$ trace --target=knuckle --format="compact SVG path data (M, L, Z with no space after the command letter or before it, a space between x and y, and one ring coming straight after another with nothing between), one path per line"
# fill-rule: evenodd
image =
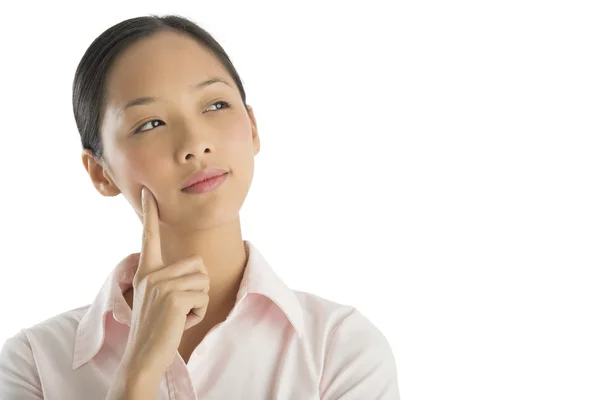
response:
M141 284L141 283L138 278L134 278L132 282L132 288L133 286L134 290L138 290L140 288Z
M165 294L165 303L171 308L177 309L179 306L179 300L177 295L173 292Z
M203 257L199 255L194 255L192 260L200 267L202 265L204 265Z
M209 287L210 281L206 275L203 273L198 271L193 274L194 284L194 286L198 289L204 289Z
M198 298L201 302L202 303L207 304L209 300L209 295L205 292L201 292L199 293L198 294Z
M135 288L139 288L143 286L147 286L147 276L145 276L140 273L136 273L133 278L132 282L132 286Z
M154 287L154 286L158 285L158 277L155 275L157 274L150 273L152 274L148 274L145 279L148 286Z
M154 289L158 296L167 298L166 297L170 296L170 292L168 282L158 282L153 285Z

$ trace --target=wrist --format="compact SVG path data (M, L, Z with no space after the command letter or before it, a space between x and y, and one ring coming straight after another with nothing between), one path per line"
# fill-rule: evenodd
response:
M149 367L147 363L140 363L131 358L125 358L124 356L119 374L124 384L125 391L128 395L127 399L141 399L156 398L163 374L163 372L157 370Z

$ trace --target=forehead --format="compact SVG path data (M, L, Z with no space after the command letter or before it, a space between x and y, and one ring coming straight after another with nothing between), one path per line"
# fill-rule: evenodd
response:
M194 39L186 35L167 31L158 33L133 43L118 56L111 67L106 82L106 94L109 102L119 102L127 101L136 96L152 96L171 91L179 91L211 77L218 76L223 78L233 86L234 85L226 69L210 51Z

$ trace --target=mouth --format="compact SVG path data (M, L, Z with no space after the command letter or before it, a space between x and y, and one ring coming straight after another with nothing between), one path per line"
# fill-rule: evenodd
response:
M199 181L186 187L182 189L182 192L193 194L200 194L209 192L214 190L220 186L224 182L228 176L228 172L219 175L213 176Z

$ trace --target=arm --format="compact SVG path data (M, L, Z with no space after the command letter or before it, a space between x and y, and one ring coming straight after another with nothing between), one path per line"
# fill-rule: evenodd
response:
M116 377L106 397L106 400L143 400L156 398L159 390L159 386L161 378L159 371L153 371L134 365L131 357L126 354L123 358L116 373Z
M383 400L400 400L397 371L391 348L383 334L365 317L356 310L347 315L332 332L326 354L320 387L321 400L335 400L339 399L350 400L356 399Z
M43 400L43 394L40 380L32 350L28 339L24 330L21 331L6 341L0 351L0 398L5 399L34 400Z
M36 363L30 343L24 330L21 331L6 341L0 351L0 400L43 400L44 398ZM155 398L159 387L153 382L160 381L160 376L154 376L139 369L131 370L131 366L127 363L122 363L117 376L116 383L111 389L107 399L114 400L131 400Z

